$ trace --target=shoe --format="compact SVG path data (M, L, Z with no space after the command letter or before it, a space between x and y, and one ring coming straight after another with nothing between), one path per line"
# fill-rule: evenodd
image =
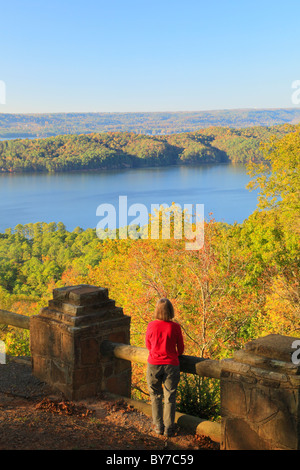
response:
M162 428L163 429L156 427L154 427L154 432L159 435L163 435L164 433L164 429Z
M175 433L173 429L168 429L164 431L164 436L167 437L172 437L176 434Z
M177 435L179 430L177 423L176 423L169 428L165 428L164 432L164 436L168 437L172 437Z

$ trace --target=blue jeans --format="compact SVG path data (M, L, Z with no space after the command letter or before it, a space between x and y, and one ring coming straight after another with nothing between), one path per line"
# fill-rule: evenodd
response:
M147 382L151 400L152 408L152 416L153 422L158 432L164 432L172 431L174 427L176 404L176 392L180 377L180 373L179 366L171 365L153 365L148 363L147 370ZM163 397L164 399L164 406L163 403Z

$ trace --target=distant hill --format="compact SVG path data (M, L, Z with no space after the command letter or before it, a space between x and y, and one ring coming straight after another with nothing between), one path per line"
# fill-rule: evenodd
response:
M194 112L162 112L128 113L68 113L36 114L8 114L0 113L0 138L33 137L47 137L65 134L82 134L106 132L132 132L153 135L169 134L185 132L192 132L212 126L242 128L254 126L271 126L288 123L295 124L300 122L300 107L298 108L276 109L252 109L218 110Z
M300 125L284 124L275 126L254 126L246 128L238 128L212 126L193 132L185 132L160 135L148 135L131 132L109 132L82 134L71 134L32 139L31 138L0 140L0 172L6 172L46 171L52 172L101 169L126 168L207 163L233 162L245 164L251 161L260 161L263 157L261 149L261 144L268 141L272 138L280 138L291 132L299 132Z

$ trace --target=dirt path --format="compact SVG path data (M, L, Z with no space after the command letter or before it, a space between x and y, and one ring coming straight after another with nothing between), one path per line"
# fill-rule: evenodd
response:
M152 423L150 418L123 401L110 398L104 395L97 398L74 403L64 400L62 395L53 393L46 385L40 382L31 375L31 369L29 363L10 362L5 365L0 365L0 450L102 450L145 450L152 451L169 449L178 450L218 450L219 446L208 438L189 434L181 428L174 437L167 439L162 436L157 436L152 430Z

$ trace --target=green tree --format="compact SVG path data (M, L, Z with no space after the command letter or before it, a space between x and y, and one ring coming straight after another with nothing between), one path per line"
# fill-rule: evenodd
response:
M254 179L248 184L249 189L259 189L259 202L258 207L261 209L277 209L280 215L285 221L286 225L289 225L289 230L292 227L299 232L300 228L300 126L297 126L294 131L280 139L274 138L268 143L263 146L263 150L264 160L259 163L250 163L248 167L249 174Z

